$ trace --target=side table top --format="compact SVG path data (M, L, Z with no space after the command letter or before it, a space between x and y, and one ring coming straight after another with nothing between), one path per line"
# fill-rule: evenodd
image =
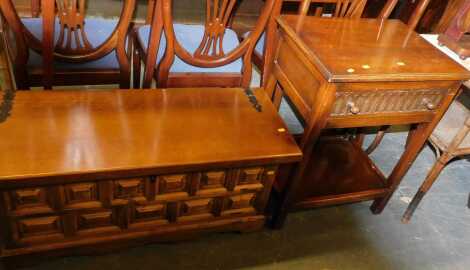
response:
M262 112L257 111L244 90L238 88L200 89L77 91L18 91L10 117L0 125L0 182L14 180L51 177L68 177L72 178L89 174L94 176L124 173L128 175L146 173L161 173L174 168L188 169L203 165L207 167L228 165L249 166L250 162L281 163L299 161L302 154L263 90L254 90L257 100L262 107Z
M285 33L291 37L319 70L330 82L388 81L417 81L440 80L465 80L470 79L470 72L461 66L434 47L400 21L396 20L325 18L319 18L310 16L284 15L278 18L278 23Z

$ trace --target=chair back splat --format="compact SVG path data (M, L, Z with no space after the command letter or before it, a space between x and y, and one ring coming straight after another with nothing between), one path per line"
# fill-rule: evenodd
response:
M178 40L182 36L177 31L185 31L183 27L196 27L187 25L175 24L172 15L172 0L157 0L152 21L152 26L147 53L143 86L146 88L150 86L153 75L156 68L157 86L162 87L209 86L232 87L236 86L249 87L252 75L252 67L251 58L255 45L266 25L273 9L274 3L280 0L266 0L257 22L250 36L240 43L235 38L236 44L231 43L226 39L236 37L234 32L230 28L230 22L237 4L237 0L206 0L206 17L200 39L197 44L188 45L186 40ZM171 69L176 57L187 65L197 68L198 72L175 72ZM165 38L165 52L160 62L156 60L157 55L156 51L160 44L160 39L154 36L162 34L154 27L163 27ZM241 70L236 72L229 71L208 72L204 70L220 68L242 59ZM161 5L161 13L163 20L159 24L159 5Z
M130 63L126 49L126 42L136 0L123 0L119 19L113 20L86 17L86 0L42 0L41 6L50 7L40 13L38 18L20 18L17 12L12 0L1 0L0 9L5 28L5 43L16 44L8 46L8 52L12 61L17 89L28 89L32 86L43 86L48 89L53 85L114 84L120 83L121 88L129 88L130 72Z
M80 52L92 51L92 46L88 40L87 35L84 29L85 19L85 0L74 0L70 1L66 0L56 0L58 13L57 11L60 24L60 32L57 44L55 50L70 54L73 54L75 51ZM75 40L74 48L72 48L72 40Z

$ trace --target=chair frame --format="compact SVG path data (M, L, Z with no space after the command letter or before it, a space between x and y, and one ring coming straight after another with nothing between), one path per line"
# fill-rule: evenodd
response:
M16 84L18 89L28 89L32 86L42 86L46 89L51 89L53 85L102 84L110 84L119 83L121 88L130 88L130 60L126 50L126 42L135 6L135 0L125 0L122 9L119 21L112 34L102 44L95 48L83 47L78 50L65 46L53 45L56 11L55 3L60 0L46 0L40 1L43 21L43 36L42 41L36 38L23 24L11 0L0 1L0 9L7 26L14 33L17 50L16 56L12 56ZM76 63L82 63L99 59L115 50L119 65L119 69L102 69L54 70L53 59L57 59L61 61ZM43 68L35 69L28 69L27 64L30 48L43 56ZM66 31L70 34L77 33L80 28L75 25L66 30L63 29L63 20L60 32ZM59 19L64 20L78 14L80 10L71 9L73 14L66 14ZM84 14L80 14L82 21L76 20L83 25ZM37 0L32 3L37 3Z
M260 15L257 23L251 35L230 52L224 53L221 49L224 32L230 22L237 0L221 0L219 5L219 0L206 0L206 6L207 10L205 26L205 32L198 49L193 53L188 52L179 42L174 34L172 10L172 0L157 0L154 6L147 52L144 51L144 45L135 32L134 44L137 45L134 51L134 68L138 69L138 65L143 61L145 67L142 88L149 88L153 79L156 79L158 87L195 87L200 86L211 87L215 86L224 87L249 87L252 75L252 54L257 41L261 35L263 30L268 22L275 5L279 0L267 0ZM239 59L243 59L242 73L207 73L201 72L179 73L169 72L176 56L188 64L198 67L209 68L224 66ZM158 64L156 62L161 33L164 32L166 40L166 47L164 56ZM135 70L134 78L139 78L141 70ZM134 79L134 87L138 88L140 86Z

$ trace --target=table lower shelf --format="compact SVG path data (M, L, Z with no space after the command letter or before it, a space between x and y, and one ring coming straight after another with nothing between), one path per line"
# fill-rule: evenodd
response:
M302 181L301 189L297 193L294 209L300 209L355 202L374 199L385 196L388 192L386 185L386 178L369 158L367 154L357 145L347 140L341 138L328 137L320 139L317 145L307 168L307 171Z

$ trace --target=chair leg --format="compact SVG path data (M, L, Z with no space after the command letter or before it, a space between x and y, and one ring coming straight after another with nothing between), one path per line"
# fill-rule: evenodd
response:
M428 174L425 180L420 187L418 191L414 196L412 200L404 214L402 218L402 223L408 223L410 220L414 212L424 196L431 187L438 177L441 172L447 164L452 158L448 153L444 153L436 162Z
M384 137L385 133L389 127L390 126L381 126L375 137L373 141L368 147L365 151L368 155L372 154L375 150L380 144Z
M133 57L132 61L133 65L133 88L135 89L139 89L141 86L141 58L140 53L137 48L134 48L133 51Z

